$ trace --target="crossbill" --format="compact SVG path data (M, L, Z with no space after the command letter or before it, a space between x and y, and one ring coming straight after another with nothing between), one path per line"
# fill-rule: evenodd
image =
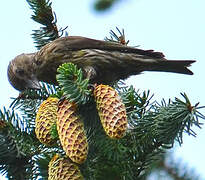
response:
M38 52L18 55L8 64L8 78L12 86L21 92L27 88L40 88L39 81L41 81L52 84L57 85L56 77L57 69L60 65L67 62L71 62L77 65L78 68L82 68L85 78L89 78L90 83L109 84L121 79L125 79L132 75L137 75L144 71L158 71L179 73L192 75L193 73L188 68L195 60L167 60L162 53L151 50L144 50L133 47L126 46L118 43L98 40L76 36L70 36L66 37L62 37L55 40L42 47Z

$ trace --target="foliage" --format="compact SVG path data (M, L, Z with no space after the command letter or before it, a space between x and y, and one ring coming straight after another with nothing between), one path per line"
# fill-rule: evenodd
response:
M33 32L32 36L36 45L37 49L39 49L46 44L50 42L63 35L64 32L67 27L63 29L61 28L58 30L56 23L57 23L57 19L55 14L52 10L51 5L53 4L49 1L51 0L27 0L28 3L30 7L33 11L33 15L31 17L33 20L42 25L39 30L33 30Z
M186 94L182 94L184 100L176 99L167 103L163 100L161 104L152 101L152 96L149 91L140 93L133 88L117 84L116 88L124 101L129 119L129 128L126 135L122 139L116 140L111 139L105 135L96 112L95 104L92 99L82 106L79 111L84 119L85 126L89 142L89 154L85 163L79 166L86 180L87 179L104 179L106 174L107 179L135 179L135 177L141 178L146 175L146 171L157 161L166 150L170 148L177 142L182 143L182 135L184 132L194 136L196 135L191 127L201 127L198 118L205 118L198 110L198 104L191 106ZM57 152L64 155L61 147L46 147L38 142L33 133L33 128L25 119L21 119L18 115L5 109L1 114L1 121L9 125L2 126L0 133L2 137L1 139L2 147L0 153L0 157L8 157L2 162L2 172L7 173L9 178L12 179L9 173L16 174L15 168L11 165L13 171L9 172L8 167L11 163L16 162L18 157L23 158L22 168L19 172L23 173L23 166L26 172L30 172L30 179L40 177L46 178L47 172L47 165L53 154ZM14 110L18 110L22 113L24 105L28 103L28 99L21 99L21 106L18 104L12 106ZM39 103L30 103L30 109L25 110L24 114L32 114L34 109L38 108ZM92 109L90 115L85 107ZM9 149L13 151L8 152L4 150L11 146ZM34 122L34 118L29 120ZM10 143L5 143L5 140Z
M118 43L125 45L127 45L129 43L129 39L128 41L125 41L125 33L123 28L121 33L121 31L120 31L118 27L116 27L117 32L118 30L119 35L118 35L112 30L110 30L110 38L106 37L105 36L105 41L108 41Z
M92 86L90 86L88 80L83 77L82 71L72 64L64 64L59 67L57 79L59 83L59 87L54 86L47 84L42 84L41 90L27 90L15 98L9 109L3 108L0 112L0 172L7 175L8 179L48 179L48 164L54 154L65 154L60 145L47 147L39 142L34 132L35 124L35 117L39 106L43 100L50 96L56 96L60 98L64 96L78 104L78 111L83 120L89 144L89 152L86 162L78 166L86 180L117 179L121 180L146 179L152 169L163 168L165 169L163 157L166 150L172 148L175 143L183 144L183 134L186 133L195 137L196 133L192 130L196 127L201 128L201 124L199 119L205 119L205 116L200 113L199 103L193 106L185 93L181 94L183 99L176 98L167 102L164 100L160 103L153 101L153 95L148 91L140 92L135 90L132 86L128 87L122 82L115 83L114 87L121 97L126 107L129 124L127 132L123 138L116 140L111 139L105 135L98 116L94 99L92 95ZM38 48L51 41L59 37L64 30L58 30L56 24L56 17L52 10L50 0L26 0L35 14L31 15L33 20L43 25L39 30L35 30L33 34L34 41ZM117 29L120 35L119 37L111 30L111 38L107 38L106 40L116 41L127 46L128 41L125 41L125 34ZM53 136L57 138L55 125L52 129ZM175 172L180 174L180 171ZM189 178L187 174L186 178Z
M110 9L113 5L114 4L120 0L96 0L94 6L95 10L98 11L104 11Z
M151 166L150 167L147 173L147 174L151 174L147 176L153 177L154 175L155 179L157 179L162 180L168 177L171 177L168 179L185 180L197 180L201 179L199 175L197 175L195 170L180 160L174 160L173 155L171 152L168 152L164 154L157 160L159 161L155 163Z
M84 104L88 101L90 93L88 89L88 79L83 79L83 74L81 69L78 70L76 65L75 65L71 63L64 63L66 64L62 64L57 70L58 74L59 73L56 78L66 98L70 100L70 102L74 102L78 104Z

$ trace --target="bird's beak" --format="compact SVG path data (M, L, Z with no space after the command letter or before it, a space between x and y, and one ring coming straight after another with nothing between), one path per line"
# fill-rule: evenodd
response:
M27 87L33 89L41 89L41 86L38 80L34 75L32 78L27 80Z

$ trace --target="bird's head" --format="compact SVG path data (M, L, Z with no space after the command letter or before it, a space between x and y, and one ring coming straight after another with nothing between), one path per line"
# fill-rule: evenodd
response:
M35 69L33 61L34 57L35 54L33 53L31 54L23 54L19 55L16 57L9 63L7 73L10 84L16 89L20 91L22 91L28 88L39 89L40 87L40 85L35 74Z

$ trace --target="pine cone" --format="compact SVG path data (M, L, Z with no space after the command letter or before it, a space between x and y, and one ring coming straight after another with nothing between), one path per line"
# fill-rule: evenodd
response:
M48 176L49 174L48 180L82 180L84 179L82 175L78 166L70 161L71 160L61 157L58 156L60 155L55 155L51 160L49 163Z
M71 103L67 100L64 100L59 103L58 112L57 130L58 132L60 141L66 154L72 161L77 163L80 164L84 162L86 160L88 152L88 144L86 134L85 134L83 122L80 119L76 112L76 108L75 104Z
M40 142L46 145L52 145L55 141L51 136L51 130L52 126L56 123L57 117L57 113L58 103L59 99L57 98L49 97L47 100L43 101L38 110L35 121L35 131L36 135Z
M120 97L114 89L109 86L105 85L97 85L99 86L95 87L94 94L96 102L98 113L103 127L106 133L109 137L117 139L122 137L126 134L125 133L127 126L127 121L126 110L124 105L120 98Z

